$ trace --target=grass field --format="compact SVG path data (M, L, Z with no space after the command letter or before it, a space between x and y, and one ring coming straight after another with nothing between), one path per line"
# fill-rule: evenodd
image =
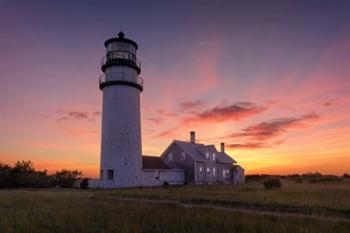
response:
M252 182L241 185L217 185L195 186L188 186L169 188L152 188L115 190L107 194L114 195L163 199L171 199L189 201L194 200L220 201L235 202L271 206L289 206L312 207L322 207L334 209L350 209L350 182L344 182L322 183L315 184L305 183L296 183L292 181L283 180L283 188L276 190L268 190L264 189L263 185L257 182Z
M264 232L268 233L281 232L319 232L326 233L349 232L350 226L350 218L346 215L350 209L350 183L316 184L297 184L285 181L282 190L265 190L261 184L251 183L239 186L224 185L204 186L190 186L166 188L153 188L114 190L80 190L58 189L34 190L0 190L0 233L22 232L29 233L54 232L62 233L77 232L218 232ZM309 217L311 213L301 211L299 215L286 215L282 214L272 215L259 210L266 210L267 205L270 209L277 208L277 213L283 213L285 209L295 208L299 211L303 209L316 209L315 215L323 218ZM203 206L203 208L185 208L173 203L152 203L136 200L124 200L120 197L127 198L161 200L172 200L187 203L195 203ZM208 204L232 207L232 209L219 209L208 207ZM254 207L254 212L243 212L237 207ZM333 210L328 212L323 210Z

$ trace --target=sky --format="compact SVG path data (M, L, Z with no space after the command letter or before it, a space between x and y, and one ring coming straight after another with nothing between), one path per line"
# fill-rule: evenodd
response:
M87 176L97 176L99 168L101 131L101 112L102 96L98 86L98 76L102 74L100 61L105 52L104 41L117 35L122 26L125 35L139 43L138 56L142 62L142 71L140 75L144 81L144 90L141 94L142 146L143 154L159 156L174 139L189 140L189 131L195 130L198 142L219 146L220 142L225 142L227 153L246 169L247 174L265 173L270 174L283 174L315 172L340 175L350 170L350 1L301 0L285 1L102 1L70 1L36 0L30 1L0 0L0 162L11 164L18 160L31 160L37 169L58 170L63 168L81 170Z

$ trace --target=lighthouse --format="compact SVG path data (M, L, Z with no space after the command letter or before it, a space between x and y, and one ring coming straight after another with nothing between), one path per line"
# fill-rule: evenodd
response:
M138 47L137 43L130 39L126 38L123 32L119 32L118 36L108 39L104 44L106 49L106 53L101 62L101 68L104 74L99 77L99 87L103 94L102 119L100 177L103 187L108 188L131 187L139 186L141 173L142 159L141 130L140 107L140 94L143 89L143 80L138 76L141 72L141 64L136 54Z

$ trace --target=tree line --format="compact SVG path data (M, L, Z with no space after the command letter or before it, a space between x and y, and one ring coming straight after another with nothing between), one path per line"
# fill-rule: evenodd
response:
M346 173L345 173L341 176L331 175L327 174L323 174L319 172L307 172L309 173L299 174L281 175L277 175L259 174L247 175L245 176L246 182L255 181L259 181L268 179L273 178L278 178L290 180L294 181L298 183L311 183L330 182L334 182L348 180L350 179L350 174Z
M31 161L18 161L12 166L0 162L0 188L50 188L55 187L68 188L72 188L78 180L82 178L82 173L77 170L69 170L63 169L52 174L49 174L47 170L39 171L35 170L34 165Z

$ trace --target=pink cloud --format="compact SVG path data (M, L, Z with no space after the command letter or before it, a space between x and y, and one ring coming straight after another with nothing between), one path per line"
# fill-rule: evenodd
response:
M182 120L182 124L187 124L195 122L198 123L202 123L215 122L213 123L228 121L237 121L249 117L256 115L266 110L265 107L258 106L255 104L247 102L242 102L240 103L233 104L222 106L217 106L207 110L197 113L192 116L187 117Z
M207 102L202 100L196 100L192 101L188 101L182 102L179 104L179 110L182 112L193 112L206 106Z
M319 119L319 116L313 112L308 114L303 115L297 118L293 117L272 119L273 120L266 121L244 128L241 132L228 135L226 138L233 139L238 139L236 138L247 140L247 142L240 144L231 144L227 145L231 148L250 149L256 149L260 148L269 147L280 144L284 141L279 141L271 143L267 143L272 139L278 137L292 129L300 128L305 127L306 124L313 122Z
M259 114L267 109L252 103L246 102L239 102L241 103L229 104L225 103L208 109L203 111L198 112L194 111L188 112L189 115L180 118L180 122L174 127L170 129L164 130L156 134L152 137L168 137L176 135L177 131L186 129L195 125L212 123L212 124L231 121L237 121ZM201 102L193 101L195 102L187 103L185 104L185 108L190 108L193 106L203 105ZM180 104L180 108L184 108L183 104Z

